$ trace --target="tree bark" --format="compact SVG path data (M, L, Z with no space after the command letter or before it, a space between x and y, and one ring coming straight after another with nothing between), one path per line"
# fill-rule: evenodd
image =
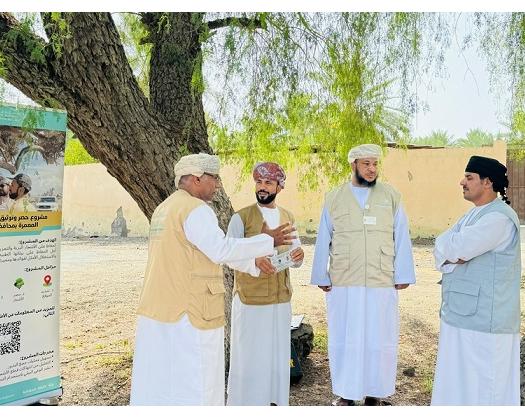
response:
M202 98L200 87L193 82L195 74L199 74L202 70L200 34L203 29L203 13L148 13L143 15L143 21L149 28L149 39L153 44L150 65L150 98L152 108L173 126L185 138L184 143L190 153L204 152L213 153L209 145ZM226 319L225 334L225 354L227 371L229 364L229 353L231 306L233 285L233 272L225 266L224 270ZM218 217L221 228L226 231L233 209L229 199L222 188L216 196L212 205Z
M200 87L192 81L200 73L202 64L200 35L203 28L203 13L144 13L141 18L150 30L149 41L153 43L150 73L150 101L142 92L129 65L116 27L110 13L62 13L61 17L68 23L68 33L66 37L49 13L41 14L48 39L60 39L60 52L50 43L37 35L20 30L20 24L11 13L0 13L0 50L6 68L5 79L37 103L45 106L64 107L68 114L68 125L91 155L99 160L135 200L149 220L155 208L175 190L173 168L175 162L185 153L212 152L209 145ZM231 203L222 189L212 204L224 231L233 212ZM226 297L226 360L229 361L229 331L231 296L233 277L228 271L225 275ZM34 55L35 50L42 53Z

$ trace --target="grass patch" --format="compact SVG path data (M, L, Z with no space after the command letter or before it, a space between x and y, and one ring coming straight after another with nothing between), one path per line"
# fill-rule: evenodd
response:
M63 343L63 345L65 349L69 350L73 350L82 346L82 344L83 343L71 340Z
M314 332L314 337L313 341L314 349L321 353L327 353L328 343L327 330L325 329L315 329Z
M423 388L423 392L430 395L432 394L433 384L433 375L428 373L426 373L423 378L422 384Z
M100 356L96 361L96 363L102 366L112 366L126 364L132 364L132 352L127 352L129 353L112 355Z
M130 343L128 339L124 339L119 341L118 341L117 345L121 346L125 348L129 348L130 347Z

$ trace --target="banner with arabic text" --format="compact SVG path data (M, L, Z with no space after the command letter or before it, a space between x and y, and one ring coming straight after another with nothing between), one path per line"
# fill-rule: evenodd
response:
M60 377L59 346L59 304L60 246L62 215L62 194L64 155L66 132L66 112L40 108L5 105L0 105L0 404L31 404L45 398L62 394Z

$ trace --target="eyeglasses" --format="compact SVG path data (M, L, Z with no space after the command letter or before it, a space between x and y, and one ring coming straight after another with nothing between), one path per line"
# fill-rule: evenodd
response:
M207 175L213 178L217 181L221 181L221 179L219 175L217 174L213 174L206 172L204 172L203 175Z

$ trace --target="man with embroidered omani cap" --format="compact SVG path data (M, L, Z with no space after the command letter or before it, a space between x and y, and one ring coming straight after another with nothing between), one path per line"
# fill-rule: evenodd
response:
M267 257L260 257L249 261L243 272L235 266L235 281L231 315L231 350L227 405L261 406L289 404L290 369L290 327L292 312L290 303L292 292L289 268L277 272ZM274 228L284 223L294 224L293 214L276 204L276 198L285 186L286 175L279 164L272 162L262 162L255 165L253 172L253 178L255 182L255 194L257 202L236 212L230 221L227 233L229 237L251 237L259 233L264 225ZM290 255L295 267L300 267L305 256L297 237L290 246L279 246L274 250L280 254L291 250ZM251 272L255 266L256 273L247 273L249 267Z
M224 296L223 273L219 263L238 262L272 254L274 246L291 242L283 231L286 227L266 231L275 237L264 233L241 239L227 238L219 227L216 215L208 204L221 184L219 173L220 164L217 156L202 153L184 156L175 165L175 183L178 189L156 208L151 218L148 257L148 261L139 305L131 388L130 405L224 405Z
M399 333L398 290L404 289L415 282L415 276L407 217L403 209L399 192L389 185L377 181L381 148L373 144L364 144L350 149L348 156L352 171L351 180L331 191L326 196L317 236L312 271L311 282L326 292L328 332L328 351L333 393L339 397L332 404L340 406L352 406L363 399L366 406L385 404L381 399L392 395L395 390Z
M436 267L442 274L442 302L440 312L441 319L438 351L431 405L520 405L520 286L521 270L520 223L506 196L508 181L506 167L495 159L481 156L472 156L466 166L464 176L460 183L463 189L463 197L475 205L457 223L436 239L434 253Z

